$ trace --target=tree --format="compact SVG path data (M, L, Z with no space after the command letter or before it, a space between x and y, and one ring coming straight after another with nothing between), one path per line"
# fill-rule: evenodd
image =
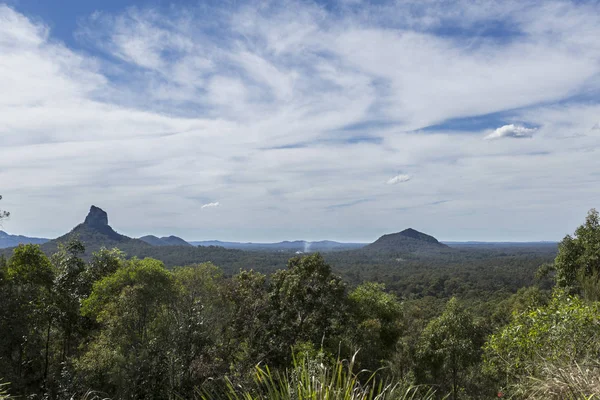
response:
M56 274L53 286L53 299L56 307L57 321L61 331L62 337L62 344L60 360L63 362L70 356L72 349L72 339L76 329L83 327L83 322L80 315L80 302L89 295L88 286L84 278L84 273L86 269L86 262L80 257L85 253L85 248L82 242L76 239L72 239L65 244L60 244L58 252L52 256L52 261L55 267Z
M91 295L82 302L82 314L95 320L100 326L100 330L90 343L85 354L77 361L77 367L87 379L88 387L101 388L115 397L125 398L138 397L164 397L170 386L168 381L169 375L164 373L169 368L168 357L171 341L169 327L173 322L169 310L177 299L177 292L172 274L164 268L162 262L152 259L132 259L114 273L95 283Z
M117 248L109 249L102 247L98 252L94 252L90 261L86 266L85 276L84 278L88 286L87 290L91 292L93 283L102 279L105 277L114 273L123 266L125 258L125 254Z
M11 366L4 371L12 371L12 375L4 377L9 379L16 393L36 393L43 385L48 372L50 328L52 324L54 312L51 294L55 272L50 261L37 245L21 245L14 249L13 254L3 268L1 285L3 297L0 306L0 360L7 361Z
M268 344L275 362L274 364L289 361L290 350L294 345L304 342L308 342L315 345L330 344L332 349L337 349L339 341L337 339L347 318L345 303L345 285L339 277L332 275L330 267L324 260L320 254L318 253L308 256L289 259L287 270L280 270L273 274L269 292L270 315L268 326L271 336Z
M600 274L600 220L598 211L591 209L588 213L585 223L576 229L574 236L567 235L560 243L558 254L554 262L555 278L557 286L572 291L582 290L582 282L591 279L597 281Z
M381 367L382 362L389 360L394 353L397 342L402 332L402 306L395 295L385 292L385 285L371 282L366 282L353 290L348 296L350 308L356 328L350 331L352 351L360 350L357 356L359 367L373 371Z
M194 387L209 378L224 373L227 365L224 361L225 346L225 332L229 324L227 308L221 294L222 272L211 263L205 263L178 268L172 271L177 292L176 298L170 310L171 317L168 329L171 341L169 345L169 382L173 390L183 397L190 398L194 397Z
M600 354L600 303L587 303L575 296L568 295L564 290L556 290L547 306L538 307L524 312L514 314L510 323L488 339L485 345L484 360L486 368L500 382L510 386L527 379L538 378L546 365L557 362L560 367L574 363L597 359Z
M457 399L462 378L468 368L476 363L479 358L482 341L482 335L471 314L461 306L455 297L448 301L442 315L430 321L421 336L421 341L418 352L418 356L422 367L428 373L435 384L446 386L446 382L450 381L453 399Z
M225 283L223 292L229 312L228 350L233 361L233 373L237 379L244 379L253 374L255 365L262 361L270 353L268 324L271 310L269 303L267 277L263 274L251 270L249 271L241 271Z
M10 213L6 211L0 210L0 222L4 219L9 217L10 215ZM2 200L2 196L0 194L0 200Z

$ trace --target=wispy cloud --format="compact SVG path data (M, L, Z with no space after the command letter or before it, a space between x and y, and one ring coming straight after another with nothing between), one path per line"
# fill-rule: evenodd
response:
M210 202L212 203L203 204L201 207L202 209L207 208L211 208L220 206L220 203L218 202Z
M562 236L562 227L575 225L574 216L595 205L600 194L593 182L600 150L598 120L600 113L600 5L595 2L561 2L509 1L483 4L462 0L448 4L433 0L384 1L379 4L340 2L330 8L306 1L249 1L240 6L229 2L214 6L133 7L79 18L78 47L70 46L51 30L55 22L27 16L16 8L0 5L0 141L0 178L4 207L13 213L5 228L16 233L56 235L69 230L94 202L111 210L111 222L122 231L138 237L160 225L169 233L195 237L200 228L238 240L277 240L283 230L343 239L346 232L357 231L369 238L410 224L437 229L444 226L474 228L484 212L488 229L509 232L516 223L529 228L530 239ZM441 195L454 200L443 207L418 208L410 215L395 216L390 210L438 201ZM227 198L227 214L199 212L199 204ZM369 198L369 217L358 215L353 205ZM393 185L409 181L410 176L419 177L402 186L402 199ZM164 209L179 209L181 216L165 216ZM240 222L261 229L240 230ZM48 231L40 231L39 220L47 221ZM339 205L337 213L327 212L330 204ZM49 214L47 204L62 204ZM390 177L390 170L411 172ZM532 135L533 140L508 140ZM495 30L481 29L493 21ZM477 118L476 125L459 123Z
M523 126L512 124L508 124L510 125L505 125L496 129L491 133L484 138L489 140L491 139L508 138L526 138L531 137L536 130L535 128L527 128Z

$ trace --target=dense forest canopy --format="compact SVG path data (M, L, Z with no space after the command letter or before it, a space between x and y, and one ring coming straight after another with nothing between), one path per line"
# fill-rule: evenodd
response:
M75 238L60 244L49 258L38 245L21 245L7 258L0 258L0 289L4 296L0 309L0 374L6 391L14 395L62 399L91 395L114 398L233 398L237 395L260 399L295 398L290 388L303 387L304 393L323 397L322 389L342 392L349 388L362 399L374 394L386 399L419 398L487 398L502 394L516 398L582 398L600 391L597 362L600 351L598 260L600 256L598 213L592 209L583 225L561 242L554 263L541 269L547 280L534 280L535 268L547 254L534 251L512 254L503 249L489 252L454 252L447 262L441 254L385 265L388 254L380 251L330 253L325 257L317 253L290 258L286 267L265 274L249 267L227 274L210 261L170 268L154 258L129 258L120 250L103 248L84 259L85 245ZM377 371L375 376L358 371Z

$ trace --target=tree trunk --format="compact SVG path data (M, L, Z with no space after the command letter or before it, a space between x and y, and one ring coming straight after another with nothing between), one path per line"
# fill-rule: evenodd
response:
M49 365L49 347L51 330L52 318L50 318L48 322L48 323L45 348L45 358L44 375L43 384L45 390L47 380Z

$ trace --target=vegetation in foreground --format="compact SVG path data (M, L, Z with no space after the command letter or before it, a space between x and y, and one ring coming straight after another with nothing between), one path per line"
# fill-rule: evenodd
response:
M556 284L551 293L535 286L522 289L510 297L493 298L477 306L451 297L438 313L428 297L403 299L387 291L385 285L368 281L350 288L318 254L289 260L287 268L268 276L247 269L227 278L210 262L168 270L156 259L126 259L118 249L97 251L89 262L83 260L84 245L72 240L49 259L36 245L19 246L8 259L0 259L0 377L11 385L0 387L0 397L8 395L59 399L96 396L117 398L337 399L476 398L590 399L598 395L600 267L600 225L597 211L591 210L583 226L562 241L555 262L540 271L554 277Z

